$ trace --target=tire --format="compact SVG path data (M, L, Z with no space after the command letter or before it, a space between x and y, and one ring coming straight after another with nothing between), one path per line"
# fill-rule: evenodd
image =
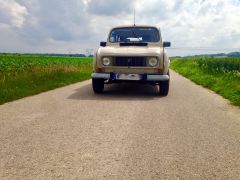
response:
M167 96L169 91L169 88L170 80L166 80L168 81L161 81L160 84L159 95L163 96ZM169 77L170 75L170 73L168 72Z
M92 86L94 93L97 93L98 94L103 92L104 88L104 80L102 79L98 79L92 78Z
M167 96L169 91L169 79L168 81L164 81L160 82L160 88L159 86L160 90L159 88L159 94L162 96Z

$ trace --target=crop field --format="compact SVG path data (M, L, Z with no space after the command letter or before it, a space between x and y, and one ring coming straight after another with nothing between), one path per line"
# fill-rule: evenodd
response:
M89 79L92 69L92 58L65 57L59 56L60 57L49 56L17 55L13 55L9 54L5 55L1 54L0 57L0 104L27 96L33 95L38 93L66 85L84 80Z
M178 58L172 60L171 64L171 68L177 72L197 83L214 91L218 93L235 104L240 106L240 58Z
M73 83L89 79L92 71L92 58L88 58L53 56L15 55L7 54L0 54L0 104L42 92ZM195 82L216 92L228 99L237 105L240 105L240 58L176 58L171 61L171 68L181 74Z

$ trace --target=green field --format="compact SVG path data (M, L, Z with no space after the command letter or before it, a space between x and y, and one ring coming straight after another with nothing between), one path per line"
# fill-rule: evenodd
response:
M84 80L89 79L92 71L92 58L64 57L21 55L11 55L0 55L0 104L42 92L59 87ZM237 105L240 105L240 58L179 58L171 60L171 68L177 72L192 80L198 84L211 89L228 99Z
M240 105L240 58L178 58L171 61L171 68L177 72L190 79L198 84L208 88L216 92L232 102L237 105Z
M89 79L92 71L92 58L65 57L42 56L24 55L5 55L1 54L0 57L0 104L35 94L66 85L84 80Z

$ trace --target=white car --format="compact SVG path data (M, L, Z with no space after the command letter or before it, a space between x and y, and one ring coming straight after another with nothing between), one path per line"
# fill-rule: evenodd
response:
M163 42L160 30L156 27L150 26L122 26L111 29L108 37L107 42L101 42L100 45L101 47L96 52L94 60L92 78L92 85L94 93L99 93L103 92L104 88L104 84L116 83L123 82L134 83L132 82L147 83L159 86L159 94L165 96L168 94L169 88L169 67L170 61L166 51L164 48L166 47L170 47L171 43L169 42Z

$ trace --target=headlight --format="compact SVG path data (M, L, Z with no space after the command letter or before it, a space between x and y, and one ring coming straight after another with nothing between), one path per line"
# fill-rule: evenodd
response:
M110 58L106 57L105 56L102 60L102 64L105 66L109 66L111 63L111 62Z
M153 67L154 65L155 67L158 63L158 59L154 57L150 57L148 60L148 64Z

